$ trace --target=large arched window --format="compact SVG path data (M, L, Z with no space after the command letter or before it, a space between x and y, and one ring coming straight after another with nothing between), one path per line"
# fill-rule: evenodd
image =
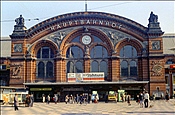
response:
M45 80L52 78L51 79L54 77L54 59L53 61L54 55L53 50L49 47L45 46L43 47L42 47L38 50L37 55L37 67L36 70L37 68L36 72L37 70L36 80L37 78Z
M136 48L130 45L127 45L123 47L120 51L120 73L121 77L130 77L137 78L138 73L137 68L138 70L137 59L138 61L137 57L137 53L138 54L136 49L134 49Z
M77 46L72 46L70 47L69 47L66 53L67 63L67 73L82 73L84 72L83 67L83 53L82 49ZM77 39L80 37L78 37L74 38ZM78 40L74 40L76 41Z
M91 62L91 72L104 72L105 76L105 80L107 78L108 74L108 54L106 48L103 46L96 46L92 48L90 52ZM99 41L99 38L95 38Z

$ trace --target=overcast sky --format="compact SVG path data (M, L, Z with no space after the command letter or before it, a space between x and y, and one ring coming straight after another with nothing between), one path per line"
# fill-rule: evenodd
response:
M36 24L40 23L40 22L58 15L74 12L80 12L85 11L85 2L83 1L68 1L64 2L60 1L34 1L30 2L20 1L21 2L15 1L12 2L8 1L1 1L1 36L6 37L12 34L14 28L15 22L14 20L20 16L21 14L26 19L25 24L26 28L28 29ZM154 14L158 15L158 22L160 22L161 29L166 33L175 33L175 11L175 2L173 1L158 1L156 2L140 1L92 1L87 1L87 7L88 11L94 11L110 13L112 14L119 15L137 22L146 27L147 27L148 23L148 19L151 12L152 10ZM32 19L37 19L35 18L39 18L39 21ZM26 20L31 18L31 21Z

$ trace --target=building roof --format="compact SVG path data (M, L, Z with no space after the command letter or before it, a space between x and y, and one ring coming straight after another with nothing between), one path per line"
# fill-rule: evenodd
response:
M163 37L163 54L175 54L175 33L166 33L168 34L164 34Z
M11 57L11 41L10 37L1 37L0 42L0 50L1 52L0 57Z

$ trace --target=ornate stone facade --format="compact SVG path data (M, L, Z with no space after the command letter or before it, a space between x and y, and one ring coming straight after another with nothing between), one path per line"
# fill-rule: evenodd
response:
M41 79L36 78L39 73L37 73L38 69L37 68L39 63L37 59L38 53L41 47L49 47L53 51L54 57L53 62L54 66L53 71L54 77L51 79L55 82L67 82L67 74L66 69L67 63L67 52L71 46L75 46L79 47L82 51L84 56L82 63L83 63L83 72L87 73L91 71L91 52L95 46L101 46L106 49L108 57L103 60L107 62L108 69L106 81L112 82L116 82L123 81L131 79L137 81L148 81L149 83L144 87L151 93L156 89L157 85L161 87L161 91L165 92L164 74L163 67L164 63L164 58L162 54L163 45L162 44L162 37L163 33L160 28L157 18L150 17L149 25L148 28L141 25L133 21L126 18L111 14L99 12L76 12L57 16L44 21L34 26L27 30L22 22L18 22L15 26L13 34L11 35L13 50L12 49L11 65L15 65L12 68L11 74L10 85L13 86L23 86L23 83L31 83L36 82ZM122 58L121 60L121 51L124 46L132 47L133 51L137 52L136 60L137 68L137 75L133 78L131 77L132 71L131 69L127 70L131 73L128 78L121 78L121 62L126 61L127 63L132 62L132 58L128 59ZM77 40L81 38L84 34L92 36L92 42L87 45L82 44L82 42L76 41L76 37L80 36ZM99 38L100 42L95 41L96 37ZM22 77L12 77L16 75L20 76ZM16 66L19 62L21 66ZM21 28L20 32L17 27ZM95 60L98 62L98 59Z

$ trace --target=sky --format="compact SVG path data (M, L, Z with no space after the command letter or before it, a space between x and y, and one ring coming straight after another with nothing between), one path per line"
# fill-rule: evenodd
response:
M7 37L12 34L14 27L15 23L15 19L17 18L21 15L24 17L25 21L25 25L28 29L37 24L47 19L60 15L68 13L77 12L81 12L85 11L85 1L30 1L1 1L1 37ZM154 14L158 15L158 22L160 22L160 26L163 32L168 33L175 33L175 2L173 1L153 1L155 2L147 1L89 1L87 0L87 10L90 11L104 12L113 14L125 17L139 23L140 24L146 27L147 27L148 23L148 19L150 15L150 14L152 10ZM37 18L39 18L39 20L33 20Z

